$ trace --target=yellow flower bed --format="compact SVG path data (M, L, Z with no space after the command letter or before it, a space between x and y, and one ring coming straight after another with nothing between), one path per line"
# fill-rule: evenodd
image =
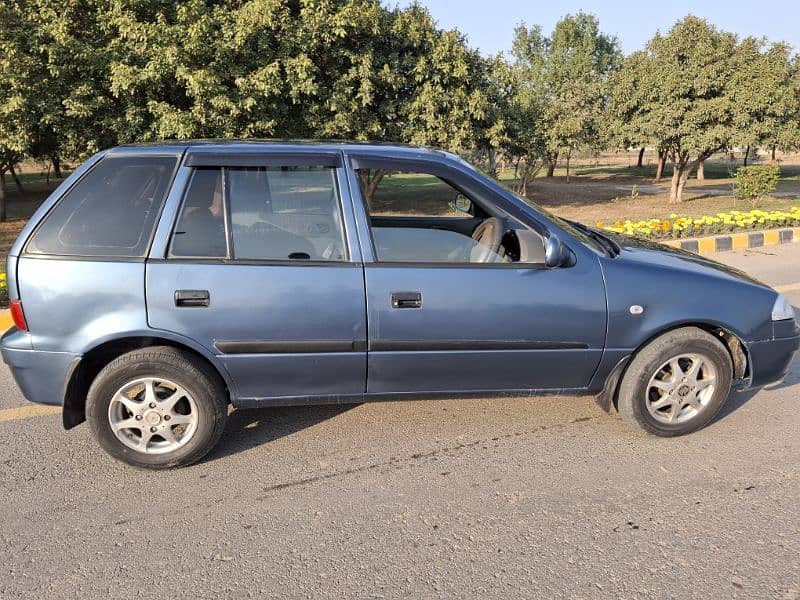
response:
M653 219L634 222L629 220L619 220L611 224L597 221L597 227L610 231L627 235L656 239L694 237L735 232L740 231L800 226L800 207L794 207L788 211L771 211L753 210L745 212L733 211L694 218L672 214L669 219Z

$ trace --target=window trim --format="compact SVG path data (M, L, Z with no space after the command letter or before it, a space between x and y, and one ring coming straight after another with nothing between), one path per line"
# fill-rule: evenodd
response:
M41 217L25 240L20 256L27 258L67 260L109 262L113 261L124 262L146 262L150 253L171 191L181 166L183 152L179 153L169 152L150 152L146 153L130 152L110 152L105 154L98 160L67 188L60 193L58 197ZM107 159L116 158L135 158L161 157L172 158L176 161L169 178L157 213L154 218L150 234L141 254L132 256L120 255L106 255L35 253L29 251L29 247L35 237L63 200Z
M191 171L170 229L164 262L183 262L189 264L229 264L263 266L342 266L361 265L352 261L345 224L345 218L342 192L337 175L337 170L342 168L339 155L330 155L339 158L339 167L321 164L320 154L298 154L302 156L308 156L315 159L308 164L296 164L295 154L265 155L253 153L254 157L267 156L277 159L275 164L224 166L219 164L189 166L188 158L185 165ZM231 205L229 195L230 190L229 171L233 169L252 168L270 168L317 167L330 171L340 217L339 224L345 258L340 260L288 259L271 258L267 259L243 258L236 258L233 238ZM172 250L175 228L180 219L194 175L200 169L215 169L220 171L222 175L224 222L227 254L223 257L215 256L173 256ZM226 154L201 153L206 155L225 158ZM162 262L161 258L149 262Z

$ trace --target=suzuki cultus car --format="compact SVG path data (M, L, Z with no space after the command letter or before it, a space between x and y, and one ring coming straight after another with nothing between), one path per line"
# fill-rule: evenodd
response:
M530 205L453 154L431 149L375 144L260 142L190 142L120 147L97 154L71 175L34 214L9 253L7 269L10 305L16 326L2 337L2 353L26 399L61 406L67 430L86 420L101 446L114 457L141 467L160 468L190 464L204 456L222 435L229 405L244 407L475 396L526 396L542 393L597 395L603 404L616 407L626 421L652 434L669 437L695 431L712 421L732 389L763 386L783 378L800 341L792 307L783 296L742 273L698 256L567 222Z

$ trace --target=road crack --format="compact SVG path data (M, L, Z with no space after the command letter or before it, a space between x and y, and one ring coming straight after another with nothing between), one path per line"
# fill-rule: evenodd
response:
M257 498L260 500L265 499L270 493L292 488L300 487L320 482L397 465L413 465L421 460L444 454L468 450L476 446L482 445L522 436L533 435L546 431L561 429L574 424L583 423L600 418L599 416L575 418L569 422L550 425L544 425L531 429L514 432L488 438L447 446L422 453L415 453L405 457L393 457L388 460L340 470L330 473L279 483L263 488L264 495Z

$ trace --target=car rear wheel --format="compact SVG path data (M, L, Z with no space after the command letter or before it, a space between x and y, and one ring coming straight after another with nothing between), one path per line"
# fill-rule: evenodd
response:
M708 424L722 407L730 391L732 378L732 365L730 356L724 345L712 335L698 328L688 327L671 331L652 341L633 358L621 382L617 402L619 413L629 423L657 436L678 436L698 430Z
M227 404L224 387L218 375L207 364L190 354L171 347L152 347L138 350L122 355L107 365L94 380L87 395L86 415L93 433L103 449L117 459L138 467L159 469L189 465L199 460L213 448L222 434L227 414Z

